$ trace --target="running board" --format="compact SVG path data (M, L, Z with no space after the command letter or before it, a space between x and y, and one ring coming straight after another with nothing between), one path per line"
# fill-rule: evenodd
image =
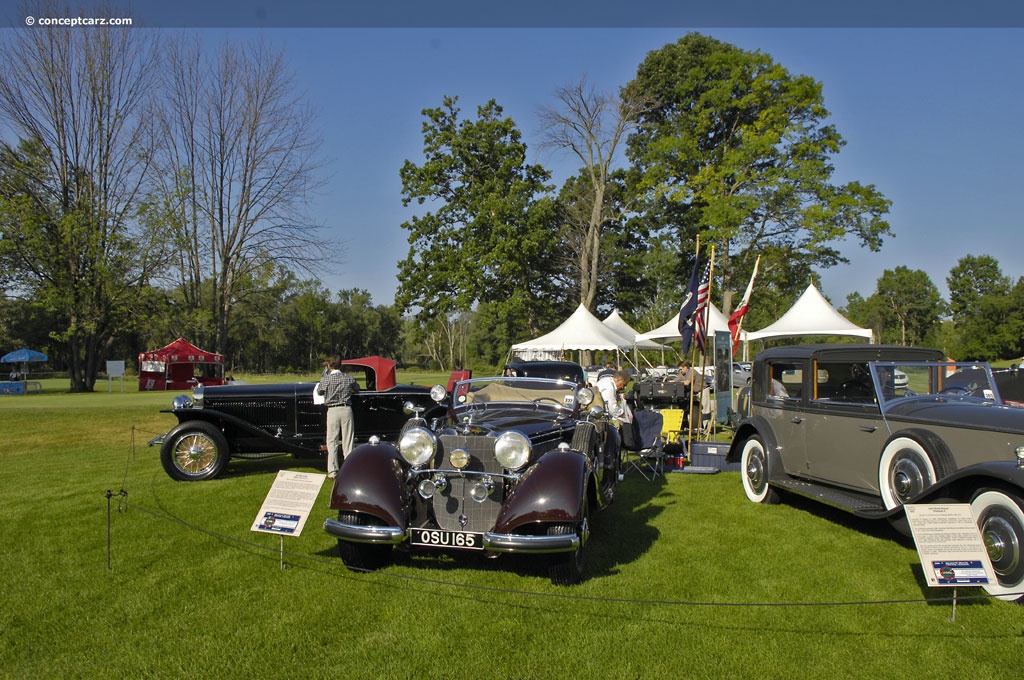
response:
M785 478L780 480L771 480L769 484L782 491L786 491L810 498L826 504L852 513L857 516L869 519L879 519L898 513L902 509L890 510L886 509L881 499L873 496L852 491L792 478Z

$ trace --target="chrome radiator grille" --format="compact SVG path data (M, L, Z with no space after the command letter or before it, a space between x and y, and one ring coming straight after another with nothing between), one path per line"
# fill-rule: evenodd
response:
M469 493L470 487L487 473L503 473L502 467L493 457L495 438L482 436L442 435L440 439L442 458L437 468L446 471L448 485L443 492L434 495L432 502L435 516L440 528L453 531L469 531L480 532L490 530L493 526L503 500L503 486L501 477L494 477L495 488L487 499L479 503L472 500ZM457 448L465 449L470 455L470 463L461 473L453 468L449 462L449 453Z

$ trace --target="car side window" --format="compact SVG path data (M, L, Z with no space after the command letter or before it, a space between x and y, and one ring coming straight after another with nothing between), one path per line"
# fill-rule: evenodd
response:
M816 387L815 400L827 400L851 403L858 403L865 404L874 402L875 396L871 378L865 364L850 362L826 362L817 364Z
M770 363L769 368L771 379L767 394L768 398L785 401L792 400L799 400L803 390L803 376L804 372L802 364L798 364L790 362Z

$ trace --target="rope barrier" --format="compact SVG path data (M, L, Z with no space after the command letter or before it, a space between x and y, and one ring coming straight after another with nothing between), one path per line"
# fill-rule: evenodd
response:
M127 501L128 494L123 481L121 490L115 494L108 490L104 493L108 504L108 569L111 569L110 544L110 499L115 495L119 496L119 510L132 508L158 519L176 524L188 530L251 549L276 554L293 559L366 574L378 579L386 579L441 586L472 591L543 598L615 604L628 604L710 608L827 608L900 605L907 604L952 604L995 599L987 593L967 596L954 594L950 597L847 601L754 603L734 602L714 602L694 600L627 598L587 595L575 593L547 592L511 589L477 584L456 583L430 577L360 569L345 566L340 560L320 557L284 550L283 545L278 548L272 548L250 541L213 531L187 521L158 512L144 506ZM135 455L135 429L133 425L129 458L129 464ZM128 464L126 464L124 482L127 480Z

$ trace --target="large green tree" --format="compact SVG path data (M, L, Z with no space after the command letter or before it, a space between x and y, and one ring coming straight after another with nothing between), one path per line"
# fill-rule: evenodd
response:
M794 75L763 52L749 52L701 34L693 33L648 55L624 91L630 99L653 102L642 110L637 131L629 138L628 155L639 174L638 188L646 200L646 208L686 244L699 234L704 244L717 246L716 276L725 295L723 306L728 312L732 288L743 288L757 254L761 254L760 286L793 279L793 271L804 272L793 295L805 286L810 268L826 268L845 261L837 246L845 238L856 238L862 246L877 250L891 230L884 218L891 204L872 186L855 182L834 184L832 160L845 142L828 120L820 83L808 76Z
M955 338L951 350L955 358L967 360L994 360L1018 357L1024 350L1024 279L1015 283L1003 274L997 259L988 255L966 255L952 268L946 280L950 293L950 306Z
M51 334L70 373L71 391L92 391L97 375L117 334L131 328L140 310L138 294L160 262L158 247L164 241L140 227L136 217L141 186L146 176L151 141L149 107L157 62L151 34L116 27L38 28L7 32L0 44L0 115L10 136L0 142L0 257L16 292L30 297L52 314L55 324Z
M549 174L542 166L526 163L526 146L516 125L493 100L478 108L476 120L461 120L456 97L445 97L440 107L423 111L424 159L421 165L406 160L401 170L403 204L428 205L433 209L401 225L409 232L410 254L399 263L399 286L395 302L403 310L414 308L421 323L438 322L441 328L457 329L459 321L480 302L488 303L491 316L510 338L524 339L565 309L550 304L561 281L554 273L558 213L553 200L547 195ZM461 337L456 333L449 333L449 350L444 368L464 361L464 353L453 351Z
M877 281L875 293L865 299L858 292L848 295L844 314L856 324L872 328L879 342L894 344L921 346L933 346L939 344L941 319L946 310L946 305L927 273L921 270L913 270L901 265L892 270L885 270Z

